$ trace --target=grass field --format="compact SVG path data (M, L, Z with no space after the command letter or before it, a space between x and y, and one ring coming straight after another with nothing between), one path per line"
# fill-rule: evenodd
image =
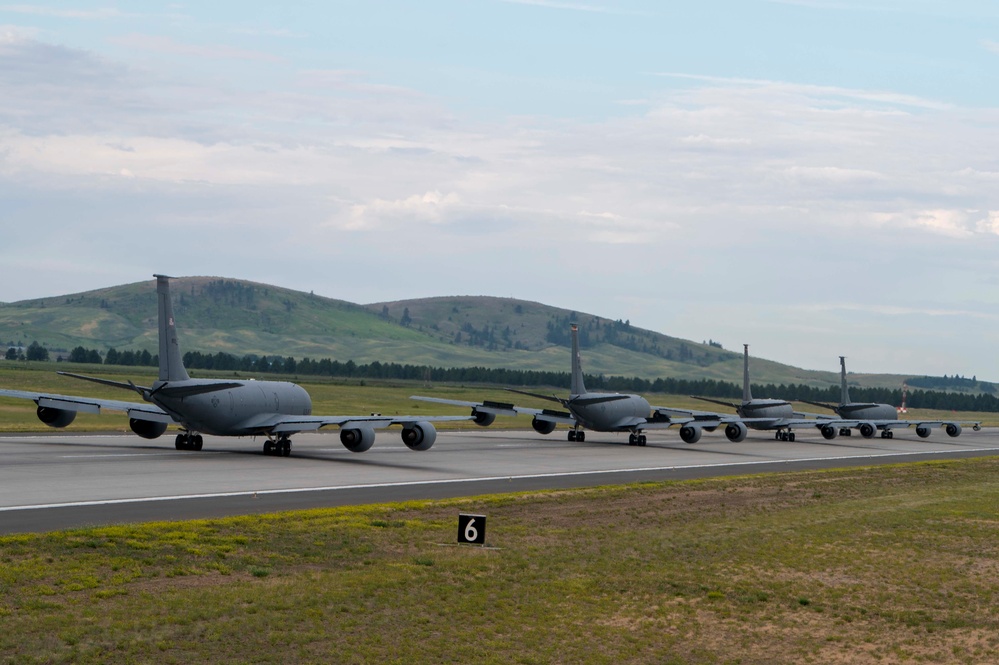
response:
M219 663L990 663L999 661L999 461L994 458L822 472L797 473L335 509L180 523L153 523L0 538L0 661L7 663L208 662ZM454 545L458 511L488 515L487 549Z

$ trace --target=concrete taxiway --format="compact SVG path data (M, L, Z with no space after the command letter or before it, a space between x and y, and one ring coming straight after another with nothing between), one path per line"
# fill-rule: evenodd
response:
M980 456L999 455L999 429L969 430L956 439L937 431L928 440L901 430L894 439L842 437L827 442L818 434L799 432L795 443L783 443L756 432L742 443L731 443L720 434L708 435L689 447L674 432L650 433L648 447L628 447L626 435L588 433L586 443L567 442L561 430L547 437L530 432L483 429L440 433L431 451L413 452L405 447L394 430L380 432L375 446L366 453L352 454L341 446L336 432L296 435L291 458L266 456L261 453L262 440L205 437L204 451L175 451L171 436L149 441L130 435L77 435L62 433L0 436L0 533L44 531L100 524L213 517L306 508L660 480Z

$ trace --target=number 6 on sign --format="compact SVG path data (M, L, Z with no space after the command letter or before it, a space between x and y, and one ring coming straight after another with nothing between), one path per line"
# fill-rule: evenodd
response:
M481 544L485 544L486 517L483 515L459 514L458 527L458 543Z

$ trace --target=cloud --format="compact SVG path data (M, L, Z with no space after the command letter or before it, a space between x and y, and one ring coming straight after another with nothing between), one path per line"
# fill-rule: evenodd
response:
M734 77L726 77L674 72L653 72L656 76L697 81L717 85L762 88L818 98L822 98L828 102L843 100L855 100L867 102L875 102L892 106L909 107L937 110L953 109L952 105L935 100L888 91L877 91L810 84L803 84L774 80Z
M133 33L119 37L112 38L110 42L119 46L141 51L148 51L198 59L219 60L227 59L279 63L284 62L284 58L265 52L236 48L225 45L211 44L206 45L185 43L164 36Z
M972 239L977 236L986 236L999 235L999 213L991 211L983 211L959 209L934 209L883 213L875 213L871 216L878 224L897 229L916 229L960 240Z
M497 0L507 4L526 5L550 9L590 13L610 14L640 16L648 16L647 12L625 9L615 6L595 5L571 2L563 2L556 0Z
M352 205L348 221L338 226L346 230L356 230L379 231L395 223L404 223L408 221L425 222L432 224L439 224L445 221L448 212L460 203L460 197L452 192L445 195L438 191L429 191L423 194L413 195L401 200L391 200L376 199L367 203Z
M90 10L70 9L64 9L49 7L41 7L34 5L0 5L0 11L32 15L72 19L102 20L114 18L120 18L138 15L123 12L114 8L102 8Z

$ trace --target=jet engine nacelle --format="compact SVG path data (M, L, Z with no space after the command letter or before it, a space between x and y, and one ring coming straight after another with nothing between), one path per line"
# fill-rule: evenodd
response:
M915 430L918 436L922 438L926 438L930 436L932 431L932 427L925 425L918 425Z
M700 426L692 425L684 425L679 432L681 439L686 443L691 444L695 443L700 439L702 430Z
M837 428L832 425L825 425L820 428L821 435L826 439L831 440L837 437L838 432Z
M77 412L74 410L66 410L49 407L38 406L36 413L40 421L51 427L58 428L63 428L74 422Z
M744 440L748 433L748 428L743 422L736 422L734 423L730 423L726 425L725 432L726 437L732 442L740 442Z
M472 414L473 422L479 426L486 427L492 424L496 418L496 414L487 412L483 412L473 409Z
M877 429L873 424L869 423L861 423L858 428L861 435L865 438L872 438L877 430Z
M424 451L430 449L433 445L436 439L437 431L430 422L421 421L405 426L402 431L402 439L405 445L412 450L417 451Z
M130 418L129 425L132 431L139 436L146 439L154 439L162 435L166 431L167 427L166 423Z
M352 452L358 453L367 451L371 448L375 440L375 433L372 429L361 427L362 428L342 429L340 433L340 439L345 448Z
M556 423L552 421L542 420L535 417L532 421L532 428L538 433L546 435L554 431L556 427Z
M956 437L960 435L962 431L962 429L960 425L956 423L951 423L946 426L945 430L948 435L952 437Z

